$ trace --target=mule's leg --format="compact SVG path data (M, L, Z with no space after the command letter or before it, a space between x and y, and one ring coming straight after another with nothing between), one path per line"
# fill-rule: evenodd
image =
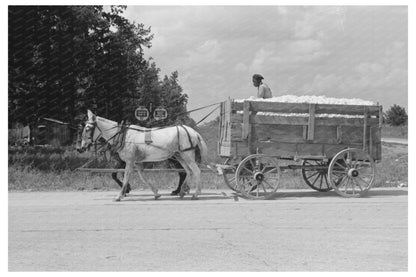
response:
M182 188L183 183L184 185L184 181L185 181L187 176L186 171L184 172L179 172L179 180L178 189L181 190ZM190 189L188 185L185 183L184 187L184 191L187 192L189 192Z
M186 172L179 172L179 182L177 188L173 191L172 191L171 195L177 195L180 193L182 185L184 182L186 178ZM174 168L179 169L183 169L183 168L178 160L177 160L174 155L173 157L169 158L168 161L170 165L174 166Z
M196 188L195 192L192 197L193 201L194 200L198 199L198 195L201 193L200 180L200 174L201 172L196 162L192 161L191 161L189 165L190 168L192 172L193 178L194 183L195 181Z
M161 196L162 195L158 193L158 189L154 187L151 183L149 183L144 179L143 174L143 165L139 163L138 166L138 173L139 177L144 184L149 186L154 194L155 200L159 199Z
M177 188L173 191L172 191L171 195L178 195L180 192L183 184L185 180L187 175L186 172L179 172L179 182ZM188 190L189 192L189 185L188 187L185 183L186 188L184 188L184 190Z
M134 168L133 169L134 163L135 162L127 162L126 164L123 181L123 185L121 189L120 193L115 199L115 201L119 201L125 196L127 188L128 182L130 176L133 172Z
M195 184L196 188L195 192L192 197L193 200L198 199L198 195L201 193L200 182L200 174L201 172L196 162L195 161L195 153L192 151L186 151L188 152L183 152L179 155L181 156L180 160L184 161L187 167L190 171L190 175L192 176L192 180Z
M122 161L117 153L111 153L112 157L114 158L116 162L115 167L116 169L120 169L124 167L125 167L125 162ZM118 184L121 189L123 185L123 183L118 179L117 175L117 172L113 172L111 175L113 180ZM126 193L128 193L131 191L131 187L129 183L127 185Z
M185 188L188 187L189 189L191 181L189 180L192 180L192 172L188 165L188 162L181 156L183 155L178 154L178 156L175 156L178 161L179 161L183 168L186 172L186 176L184 181L181 187L181 189L179 193L180 198L183 198L186 193Z
M118 179L117 175L117 172L113 172L112 174L111 172L112 179L118 184L121 189L123 185L123 183ZM129 183L127 184L126 193L129 193L131 191L131 187Z
M119 180L117 176L117 172L113 172L112 174L111 172L111 176L114 181L118 184L121 189L123 184L120 180Z
M183 198L185 194L190 192L190 188L189 184L191 183L190 180L192 179L191 174L189 169L185 169L185 172L187 173L181 173L184 175L180 176L184 179L182 179L182 183L179 188L178 186L179 191L179 195L182 199Z

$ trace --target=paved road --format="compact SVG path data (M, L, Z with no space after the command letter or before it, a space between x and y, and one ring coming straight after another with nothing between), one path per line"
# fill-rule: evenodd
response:
M167 195L155 202L148 192L137 191L121 203L111 202L116 192L51 192L9 193L9 271L16 271L407 271L407 260L407 190L393 189L373 189L368 198L348 199L339 197L332 192L324 193L302 190L280 192L274 200L262 201L235 200L225 196L219 191L208 191L197 201L191 201L189 196L183 201Z
M408 139L402 138L381 138L381 141L387 143L397 144L408 145Z

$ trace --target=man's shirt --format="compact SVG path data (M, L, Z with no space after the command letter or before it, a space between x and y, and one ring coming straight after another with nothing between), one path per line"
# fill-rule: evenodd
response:
M272 97L272 93L270 88L269 87L266 83L262 83L258 88L258 93L257 97L260 98L270 98Z

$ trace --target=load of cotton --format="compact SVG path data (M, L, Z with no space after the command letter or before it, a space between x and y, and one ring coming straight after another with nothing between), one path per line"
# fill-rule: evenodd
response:
M234 102L243 102L246 100L253 101L270 102L293 103L298 103L319 104L328 104L351 105L363 105L368 106L377 105L373 102L355 98L351 99L345 98L333 98L324 96L306 95L302 96L288 95L281 96L264 99L262 98L257 98L252 96L246 99L235 99Z
M355 98L351 99L343 98L333 98L322 96L313 96L315 95L307 96L283 95L285 96L274 97L265 99L261 98L257 98L252 96L246 99L235 99L234 102L244 102L245 100L254 101L269 102L292 103L324 104L349 105L363 105L368 106L377 105L373 102ZM308 117L310 114L292 113L285 113L263 112L258 112L257 115L277 116L304 117ZM358 115L353 115L331 114L317 114L316 117L331 117L354 118L361 118L364 116ZM242 111L237 112L242 114Z

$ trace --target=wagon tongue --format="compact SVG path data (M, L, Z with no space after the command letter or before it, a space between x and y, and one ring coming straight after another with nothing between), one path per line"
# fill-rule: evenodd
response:
M210 165L207 165L207 169L208 168L215 173L219 175L223 175L224 173L224 171L230 170L234 167L233 166L221 164L215 164L211 163Z

